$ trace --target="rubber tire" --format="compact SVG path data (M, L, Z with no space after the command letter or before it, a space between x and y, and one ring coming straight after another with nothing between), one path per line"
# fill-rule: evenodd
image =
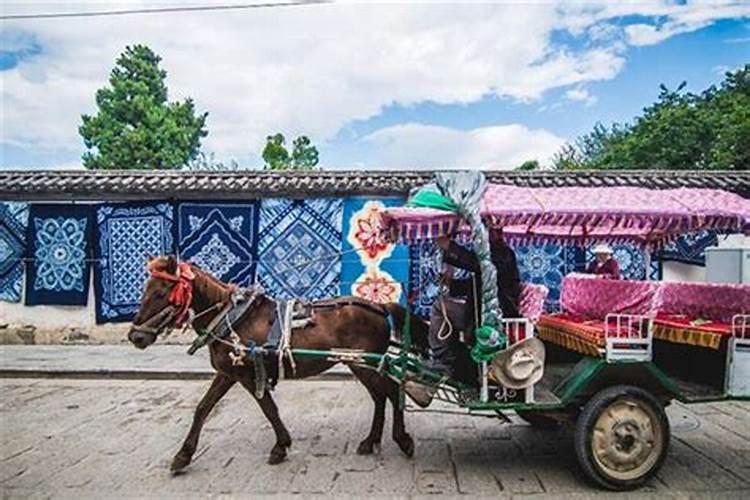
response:
M604 489L615 491L626 491L636 489L640 487L656 474L663 464L668 451L670 438L670 428L663 404L650 393L638 387L625 385L617 385L602 390L591 397L584 407L577 420L574 436L574 447L577 460L586 478ZM659 457L649 471L638 478L629 480L621 480L607 476L596 463L593 456L591 442L593 428L602 412L611 404L623 397L636 400L651 407L657 416L664 443Z
M558 429L561 425L559 421L544 414L545 413L531 410L516 410L517 415L523 420L532 426L533 428L543 430L551 430Z

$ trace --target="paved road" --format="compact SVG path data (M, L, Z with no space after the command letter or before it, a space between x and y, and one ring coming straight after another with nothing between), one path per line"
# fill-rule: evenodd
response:
M511 425L501 425L495 420L462 416L412 413L406 416L409 429L417 443L415 459L403 458L395 443L386 437L380 455L361 457L353 452L369 425L371 406L365 391L352 380L284 382L277 392L277 401L295 442L287 462L273 467L265 463L274 436L254 402L241 388L234 387L209 419L193 463L186 474L171 478L167 468L183 437L207 381L64 380L0 378L0 489L4 498L51 497L87 498L249 496L260 493L301 494L412 496L443 494L455 496L514 496L535 495L548 498L605 496L583 482L577 474L568 431L537 432L513 417ZM702 497L741 498L750 496L750 403L731 402L684 407L676 404L668 409L673 428L672 451L659 477L639 493L638 497Z

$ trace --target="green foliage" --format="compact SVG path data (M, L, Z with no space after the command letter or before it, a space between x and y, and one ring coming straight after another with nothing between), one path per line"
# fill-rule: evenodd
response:
M513 170L520 171L531 171L540 170L541 166L537 160L527 160Z
M142 45L128 46L117 60L109 79L109 84L96 92L98 112L95 116L83 115L79 132L87 149L82 158L85 167L89 169L179 169L198 156L201 138L206 136L205 123L207 113L197 115L191 98L181 102L167 103L166 72L159 67L160 57L149 48Z
M711 169L750 170L750 64L744 68L728 73L719 87L712 86L698 95L684 91L686 83L682 83L675 91L662 86L658 99L630 124L624 125L615 124L608 128L598 123L591 132L564 146L553 158L553 166L558 169Z
M236 160L232 160L228 163L224 163L215 159L215 156L213 152L207 154L201 151L187 164L186 169L193 171L237 171L242 169Z
M293 141L291 155L288 150L286 149L284 134L278 133L272 136L268 136L266 144L262 153L262 157L265 163L264 168L267 170L313 170L317 166L319 159L319 154L317 149L306 136L301 136Z

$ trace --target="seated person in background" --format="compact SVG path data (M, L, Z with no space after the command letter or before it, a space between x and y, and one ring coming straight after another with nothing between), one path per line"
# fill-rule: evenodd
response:
M481 314L481 276L478 258L475 253L460 246L447 237L437 239L437 244L444 251L443 261L451 266L472 272L474 276L463 280L453 280L450 285L450 295L438 297L431 310L429 341L433 368L447 373L466 383L476 383L476 371L468 355L470 346L460 342L460 332L463 331L469 340ZM514 252L503 239L501 233L497 232L491 234L490 248L491 258L497 269L497 283L499 291L499 301L504 317L519 317L518 308L521 291L521 282ZM466 297L465 301L459 297Z
M620 279L620 272L618 263L613 257L613 251L607 244L599 244L592 249L595 256L594 260L588 267L586 272L590 274L594 274L607 279Z

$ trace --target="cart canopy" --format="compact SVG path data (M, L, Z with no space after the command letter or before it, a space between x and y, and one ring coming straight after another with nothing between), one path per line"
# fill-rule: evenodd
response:
M593 241L620 242L631 242L650 247L658 247L682 234L707 229L730 233L750 233L750 200L724 190L688 188L664 190L630 187L590 187L533 188L499 184L489 184L484 193L480 210L481 217L490 229L501 229L506 239L523 243L589 244ZM428 208L399 207L387 209L383 217L384 231L392 241L411 243L469 230L464 221L451 211Z

